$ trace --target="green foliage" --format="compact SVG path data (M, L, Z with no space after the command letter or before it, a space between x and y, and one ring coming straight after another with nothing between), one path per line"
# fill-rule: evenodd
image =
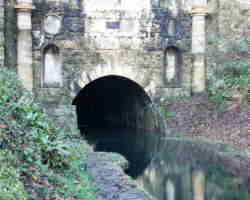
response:
M55 199L59 198L68 199L95 199L95 189L91 183L90 179L83 168L88 146L80 138L78 132L66 132L60 128L60 130L49 120L39 105L35 103L32 94L24 89L18 79L15 72L10 71L5 68L0 68L0 152L5 152L5 157L0 153L0 161L5 164L0 167L0 181L3 180L1 183L5 184L5 188L0 187L0 197L6 200L19 199L24 200L27 196L22 185L25 185L26 190L29 190L29 199Z
M85 164L81 160L87 156L83 153L82 149L84 149L86 145L82 142L77 141L79 142L70 143L71 149L72 161L71 161L69 170L61 170L60 172L64 173L65 178L62 179L60 176L55 177L51 180L58 184L62 186L60 188L59 186L57 191L59 194L63 194L66 199L71 197L73 196L77 199L89 200L93 200L96 198L94 194L96 190L90 183L91 183L91 178L87 175L83 173Z
M242 94L242 96L247 96L247 93L249 93L250 79L250 37L244 37L237 41L226 41L222 39L213 42L217 47L219 51L213 51L211 55L209 55L213 60L216 64L216 68L214 71L214 76L210 77L209 82L209 91L211 96L214 101L223 106L225 104L226 100L231 98L237 93Z
M27 198L28 197L23 184L21 181L20 176L16 168L15 168L9 165L12 164L7 160L13 158L13 155L11 155L11 152L2 150L0 150L0 158L1 162L0 171L0 200L26 200Z
M21 87L14 72L7 71L5 68L0 68L0 90L1 94L0 99L0 123L7 127L1 131L0 140L1 145L17 153L19 157L28 162L32 163L33 161L42 159L45 162L49 163L53 167L58 167L66 165L61 157L60 151L62 147L57 139L56 129L50 121L46 120L46 116L36 103L34 103L32 95Z

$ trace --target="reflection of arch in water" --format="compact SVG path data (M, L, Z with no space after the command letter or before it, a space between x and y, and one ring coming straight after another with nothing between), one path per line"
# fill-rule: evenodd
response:
M167 200L177 200L182 199L182 191L180 190L182 187L182 183L180 175L171 175L166 177L164 181L163 187L165 187L164 191L164 199Z
M164 58L163 77L164 83L169 87L179 87L181 86L182 78L182 55L181 51L176 47L172 46L167 48L166 48L164 52Z
M193 199L196 200L205 200L205 187L206 189L205 183L206 185L205 172L201 169L195 169L192 171L192 175L193 191Z
M54 88L63 86L62 85L62 60L60 55L60 51L58 47L57 46L53 44L50 44L46 46L43 51L43 76L42 83L43 87Z
M167 179L166 184L166 191L165 191L167 198L167 200L175 200L175 193L176 191L174 183L170 180L172 179Z

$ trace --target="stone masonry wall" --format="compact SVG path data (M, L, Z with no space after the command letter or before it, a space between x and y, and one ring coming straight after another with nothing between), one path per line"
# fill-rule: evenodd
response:
M164 1L159 1L157 5L149 0L145 1L120 1L116 0L94 1L42 1L34 0L34 4L35 8L32 14L33 32L33 47L35 91L40 101L50 103L54 103L65 104L70 103L80 89L90 82L98 78L109 75L117 75L126 77L136 82L142 86L151 97L175 95L189 95L190 91L190 83L191 57L189 53L190 49L191 27L191 17L188 12L187 2L183 3L179 0L174 1L175 3ZM54 46L53 48L58 50L58 60L61 60L61 69L62 83L53 84L49 86L45 83L46 70L43 65L47 63L45 53L49 46ZM175 63L177 67L174 69L175 76L170 81L166 80L166 75L171 69L167 69L167 49L169 48L177 54Z
M70 87L69 87L72 77L77 71L80 64L81 56L79 44L84 32L84 25L83 14L81 8L81 4L76 5L72 5L66 2L66 3L54 1L36 1L34 3L35 8L32 14L32 19L33 27L32 31L33 37L33 47L34 69L35 91L40 101L47 103L70 103L71 99L70 94ZM62 66L63 70L62 77L63 75L63 82L61 87L46 87L43 83L44 48L51 44L58 46L60 56L63 58L63 62ZM52 26L48 25L47 31L45 28L45 20L48 19L47 16L51 16L55 21L59 21L58 27L54 26L52 21ZM53 31L54 27L58 28L57 32L54 35Z
M140 84L151 97L159 97L185 95L190 95L192 61L190 52L191 38L191 19L190 12L193 0L184 1L178 0L173 1L163 0L128 1L108 0L99 1L95 0L80 0L76 1L68 0L33 0L35 8L32 13L32 23L34 70L35 93L40 101L50 103L69 104L81 88L90 82L100 77L108 75L117 75L124 76ZM210 41L219 38L234 40L249 33L249 15L250 6L247 0L208 0L209 8L209 14L207 18L207 48L216 52L216 46L211 45ZM5 45L0 45L0 64L2 65L5 56L5 65L11 67L16 66L16 36L17 32L16 23L15 0L0 0L0 43ZM53 77L59 82L55 84L46 84L44 76L51 73L44 70L46 51L50 57L53 51L55 55L54 60L58 66L57 71L60 75ZM216 65L213 58L208 57L207 62L208 75L211 76ZM174 62L168 56L168 49L170 53L176 54L176 69L169 68L169 63ZM170 81L168 73L174 75Z

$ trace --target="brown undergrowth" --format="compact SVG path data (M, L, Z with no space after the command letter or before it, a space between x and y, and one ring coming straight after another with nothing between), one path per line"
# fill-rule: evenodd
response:
M216 142L220 142L231 145L233 149L237 151L248 150L250 149L250 108L249 103L245 102L241 104L236 104L232 103L227 105L223 110L219 110L217 105L213 102L207 98L202 98L197 97L189 99L181 99L169 100L164 102L171 117L168 117L167 121L170 135L176 134L191 137L197 137L202 136Z

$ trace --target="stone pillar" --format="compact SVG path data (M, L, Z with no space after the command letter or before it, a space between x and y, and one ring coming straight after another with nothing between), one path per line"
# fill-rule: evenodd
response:
M18 75L23 84L26 89L31 90L33 89L33 78L32 57L32 38L31 31L32 27L31 18L31 12L33 8L32 1L33 0L17 0L16 11L17 9L17 25L18 29L17 56L17 67Z
M205 175L203 171L201 170L194 170L192 174L193 191L193 200L205 200Z
M4 11L5 5L4 1L6 0L0 0L0 67L4 65L4 44L5 40L4 35L5 28L4 24L5 26L4 17Z
M205 28L206 23L205 18L208 12L207 4L206 0L196 0L195 4L193 5L191 13L192 15L192 49L193 59L192 80L192 93L194 94L201 93L205 92L206 88L206 61L205 57L206 45L206 26Z

